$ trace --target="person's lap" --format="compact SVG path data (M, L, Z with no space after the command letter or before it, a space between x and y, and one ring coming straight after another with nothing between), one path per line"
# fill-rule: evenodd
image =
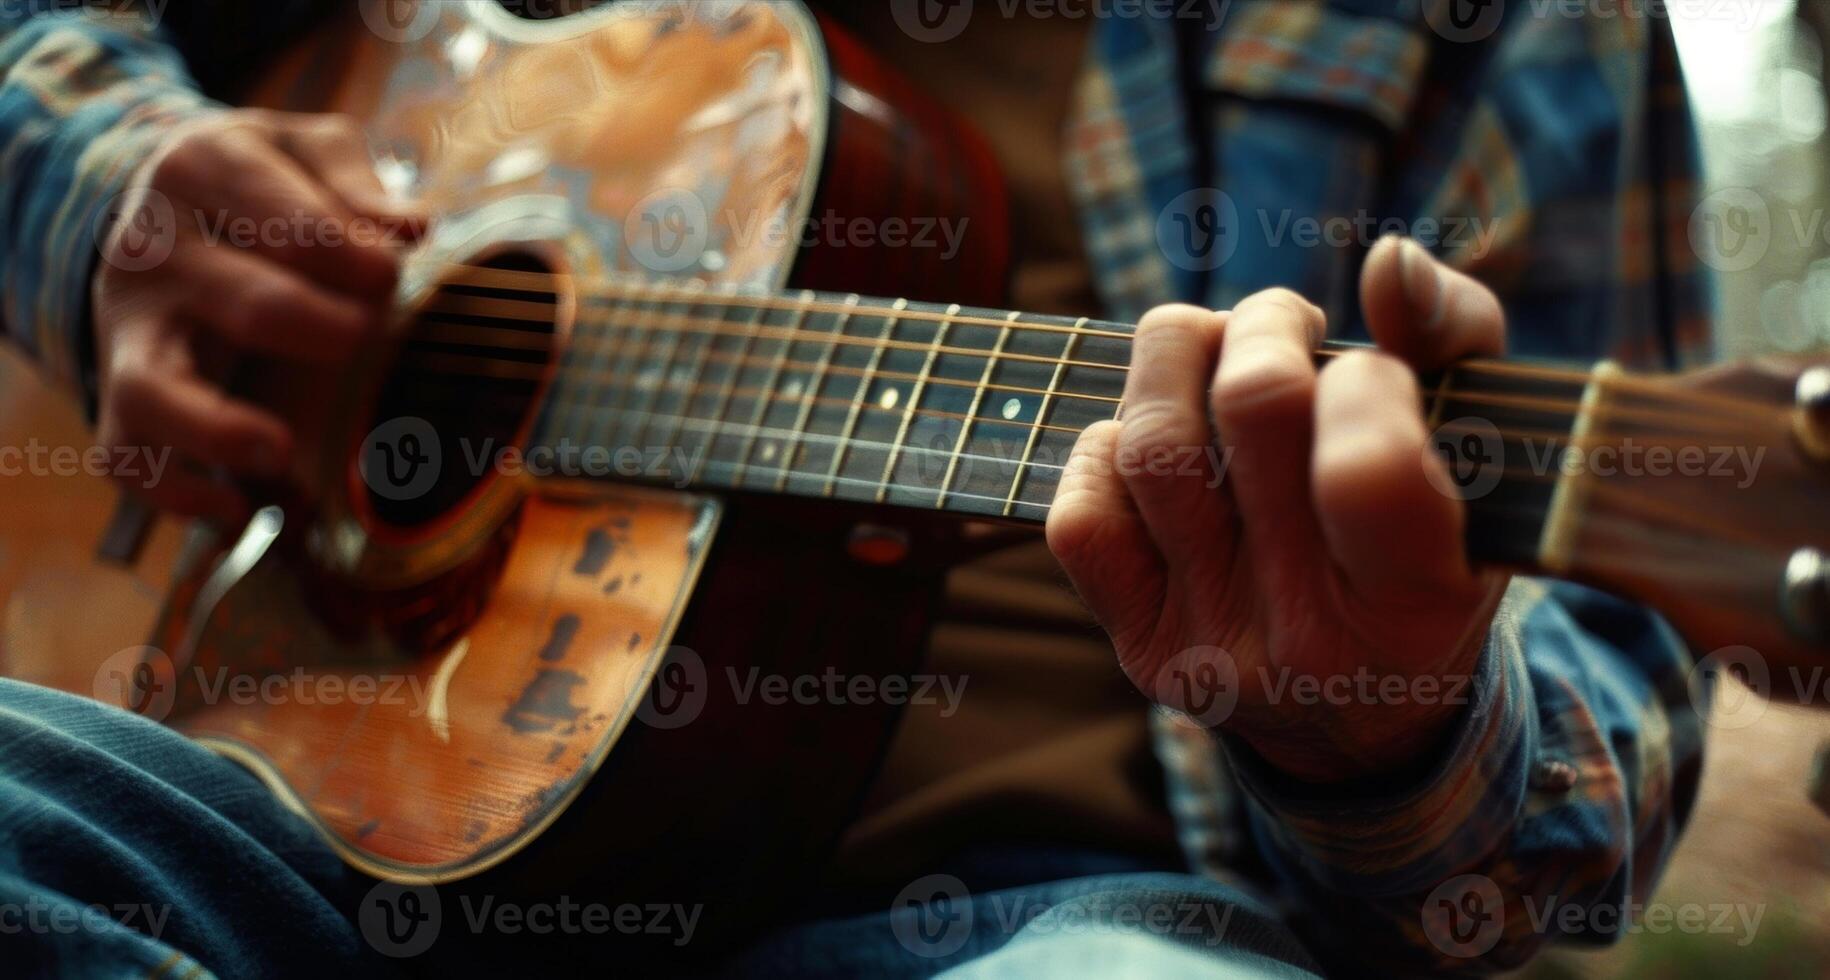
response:
M200 966L220 976L371 976L411 970L412 962L383 958L367 944L349 914L373 882L346 868L303 819L288 811L248 772L165 728L83 699L0 679L0 958L24 976L187 976ZM1113 975L1170 970L1194 976L1308 976L1308 958L1290 932L1259 902L1217 883L1183 873L1100 874L965 895L963 880L938 878L913 885L890 908L787 927L725 964L731 974L924 976L952 969L958 976Z
M319 976L369 965L372 955L341 910L364 886L300 819L280 805L252 775L166 728L83 699L0 679L0 950L0 957L32 976L186 976L192 958L220 976Z

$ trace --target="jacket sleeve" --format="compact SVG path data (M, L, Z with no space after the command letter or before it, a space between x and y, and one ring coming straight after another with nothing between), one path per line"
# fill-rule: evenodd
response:
M1691 660L1670 630L1645 611L1575 586L1521 579L1509 590L1471 683L1443 690L1468 702L1444 753L1400 785L1323 793L1292 785L1229 739L1229 756L1237 782L1245 790L1252 837L1295 902L1298 926L1320 956L1346 971L1391 975L1480 974L1518 967L1549 941L1610 943L1631 925L1630 911L1646 903L1689 815L1701 770L1701 685L1691 687Z
M181 57L150 17L65 9L39 12L42 2L0 7L0 174L0 322L7 338L36 358L47 372L92 404L95 393L89 291L100 253L98 246L115 215L110 212L133 173L175 125L213 110L214 104L198 91Z

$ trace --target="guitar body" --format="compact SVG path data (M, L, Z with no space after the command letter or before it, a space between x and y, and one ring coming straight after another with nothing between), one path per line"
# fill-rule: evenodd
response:
M238 540L158 538L153 568L169 570L175 584L154 625L125 614L39 652L18 643L3 650L9 676L100 696L167 722L256 772L355 868L403 884L454 883L521 856L484 879L492 890L588 883L596 895L718 903L765 879L773 895L790 891L844 826L890 734L895 712L878 704L762 704L735 682L755 670L765 676L906 675L919 662L926 617L950 554L947 525L908 521L880 532L893 553L856 546L858 516L841 505L483 477L425 519L388 521L359 490L358 436L389 415L379 364L414 342L405 336L358 379L300 378L255 366L242 378L297 423L319 449L302 480L332 489L310 508L267 508ZM794 3L616 5L542 23L517 19L495 5L372 3L298 48L259 88L250 104L285 110L351 113L364 121L392 188L427 201L438 219L402 290L417 303L447 287L438 270L495 256L535 254L556 273L773 289L794 286L906 293L910 287L967 303L1001 300L1007 263L1003 192L989 154L972 135ZM822 216L881 222L938 215L971 229L958 253L862 245L845 237L802 242ZM74 572L61 596L143 588L165 573ZM572 310L549 296L549 346L566 344ZM20 619L56 616L56 597L15 596ZM519 419L511 402L504 438L525 437L534 411ZM465 390L464 399L493 406L489 381ZM54 548L78 531L46 536L29 547ZM536 406L545 386L509 392Z

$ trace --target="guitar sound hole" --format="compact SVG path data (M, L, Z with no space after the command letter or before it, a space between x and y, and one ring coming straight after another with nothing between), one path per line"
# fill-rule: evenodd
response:
M408 333L393 370L377 401L373 426L384 435L370 440L363 472L371 512L382 525L400 529L423 528L457 511L499 476L504 450L524 444L558 344L563 296L551 267L537 256L509 252L455 271L426 303Z

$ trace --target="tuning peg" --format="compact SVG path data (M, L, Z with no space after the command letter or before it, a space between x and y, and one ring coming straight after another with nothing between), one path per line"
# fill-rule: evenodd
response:
M1797 384L1794 429L1797 440L1808 454L1819 461L1830 461L1830 366L1820 366L1809 368L1801 375Z
M1812 800L1826 815L1830 815L1830 742L1826 742L1820 749L1815 761L1813 776L1810 791Z
M1807 547L1796 550L1787 563L1781 590L1781 604L1787 621L1794 633L1802 639L1814 642L1830 642L1830 561L1818 549Z

